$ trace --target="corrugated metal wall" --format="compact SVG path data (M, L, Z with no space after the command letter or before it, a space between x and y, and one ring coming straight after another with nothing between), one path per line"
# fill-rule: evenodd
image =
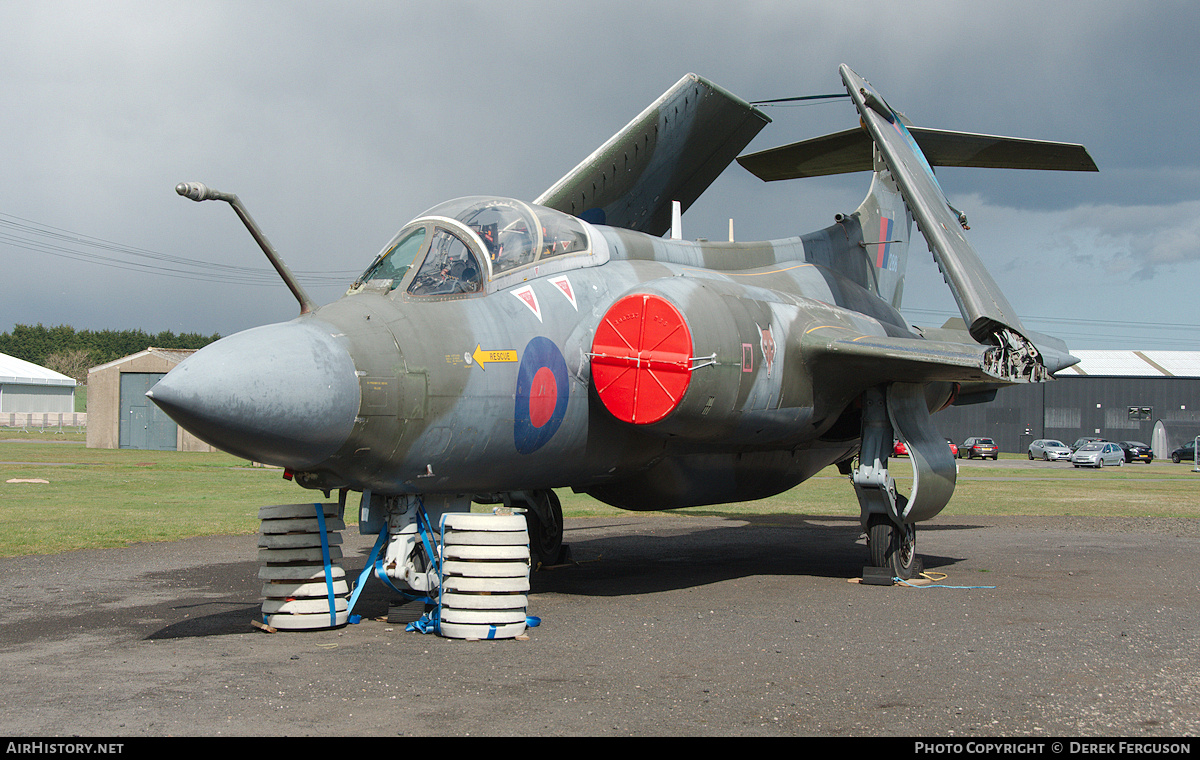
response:
M75 388L71 386L19 384L5 383L0 385L0 412L39 412L74 413L74 396Z
M1070 446L1078 437L1098 436L1113 440L1135 440L1150 443L1155 421L1162 420L1166 429L1168 445L1173 448L1200 434L1200 378L1160 377L1067 377L1043 384L1014 386L1000 390L992 403L952 407L934 415L933 420L943 434L958 443L970 436L991 436L1005 453L1023 453L1033 438L1058 438Z

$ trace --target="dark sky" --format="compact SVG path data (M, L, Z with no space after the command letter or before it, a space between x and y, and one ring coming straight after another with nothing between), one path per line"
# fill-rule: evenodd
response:
M687 72L696 72L748 100L843 91L836 69L843 61L869 80L916 125L1085 143L1101 170L1099 175L944 168L938 175L951 201L971 217L971 240L1029 328L1064 337L1073 348L1197 349L1196 291L1200 276L1200 80L1194 34L1200 27L1200 6L1193 2L1013 3L645 2L66 2L16 0L0 4L0 152L0 332L18 323L226 334L295 316L297 306L227 205L184 201L172 188L189 179L238 194L317 301L333 301L407 220L443 200L477 193L533 199ZM684 236L723 239L731 216L740 240L790 236L828 225L835 213L854 211L870 183L868 174L763 184L735 164L684 217ZM851 105L839 102L768 110L773 121L749 147L754 151L851 127L858 121ZM910 256L904 311L916 324L940 324L957 311L921 240Z

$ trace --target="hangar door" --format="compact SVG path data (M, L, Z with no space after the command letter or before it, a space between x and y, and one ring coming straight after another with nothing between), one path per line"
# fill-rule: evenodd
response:
M162 378L165 373L120 373L120 404L119 449L177 450L177 425L145 396L146 392Z

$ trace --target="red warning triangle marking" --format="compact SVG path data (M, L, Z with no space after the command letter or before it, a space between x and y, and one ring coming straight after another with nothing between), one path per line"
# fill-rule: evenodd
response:
M561 292L566 296L575 310L578 311L577 302L571 285L566 275L549 279L548 282L555 286Z
M531 285L527 285L512 292L515 297L516 297L529 308L540 321L542 320L539 303Z

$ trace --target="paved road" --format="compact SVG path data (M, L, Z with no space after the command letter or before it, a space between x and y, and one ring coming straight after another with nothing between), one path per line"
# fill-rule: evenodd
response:
M868 554L852 518L635 516L569 520L567 536L578 566L535 574L529 612L544 620L527 641L468 642L412 633L374 619L338 630L268 635L249 626L259 609L255 537L220 537L0 561L0 733L8 735L180 736L185 735L624 735L1178 736L1200 733L1200 520L940 517L922 530L918 546L928 568L946 573L945 589L853 585ZM374 580L358 607L368 617L386 615L388 597ZM356 570L370 540L346 531L347 566Z

